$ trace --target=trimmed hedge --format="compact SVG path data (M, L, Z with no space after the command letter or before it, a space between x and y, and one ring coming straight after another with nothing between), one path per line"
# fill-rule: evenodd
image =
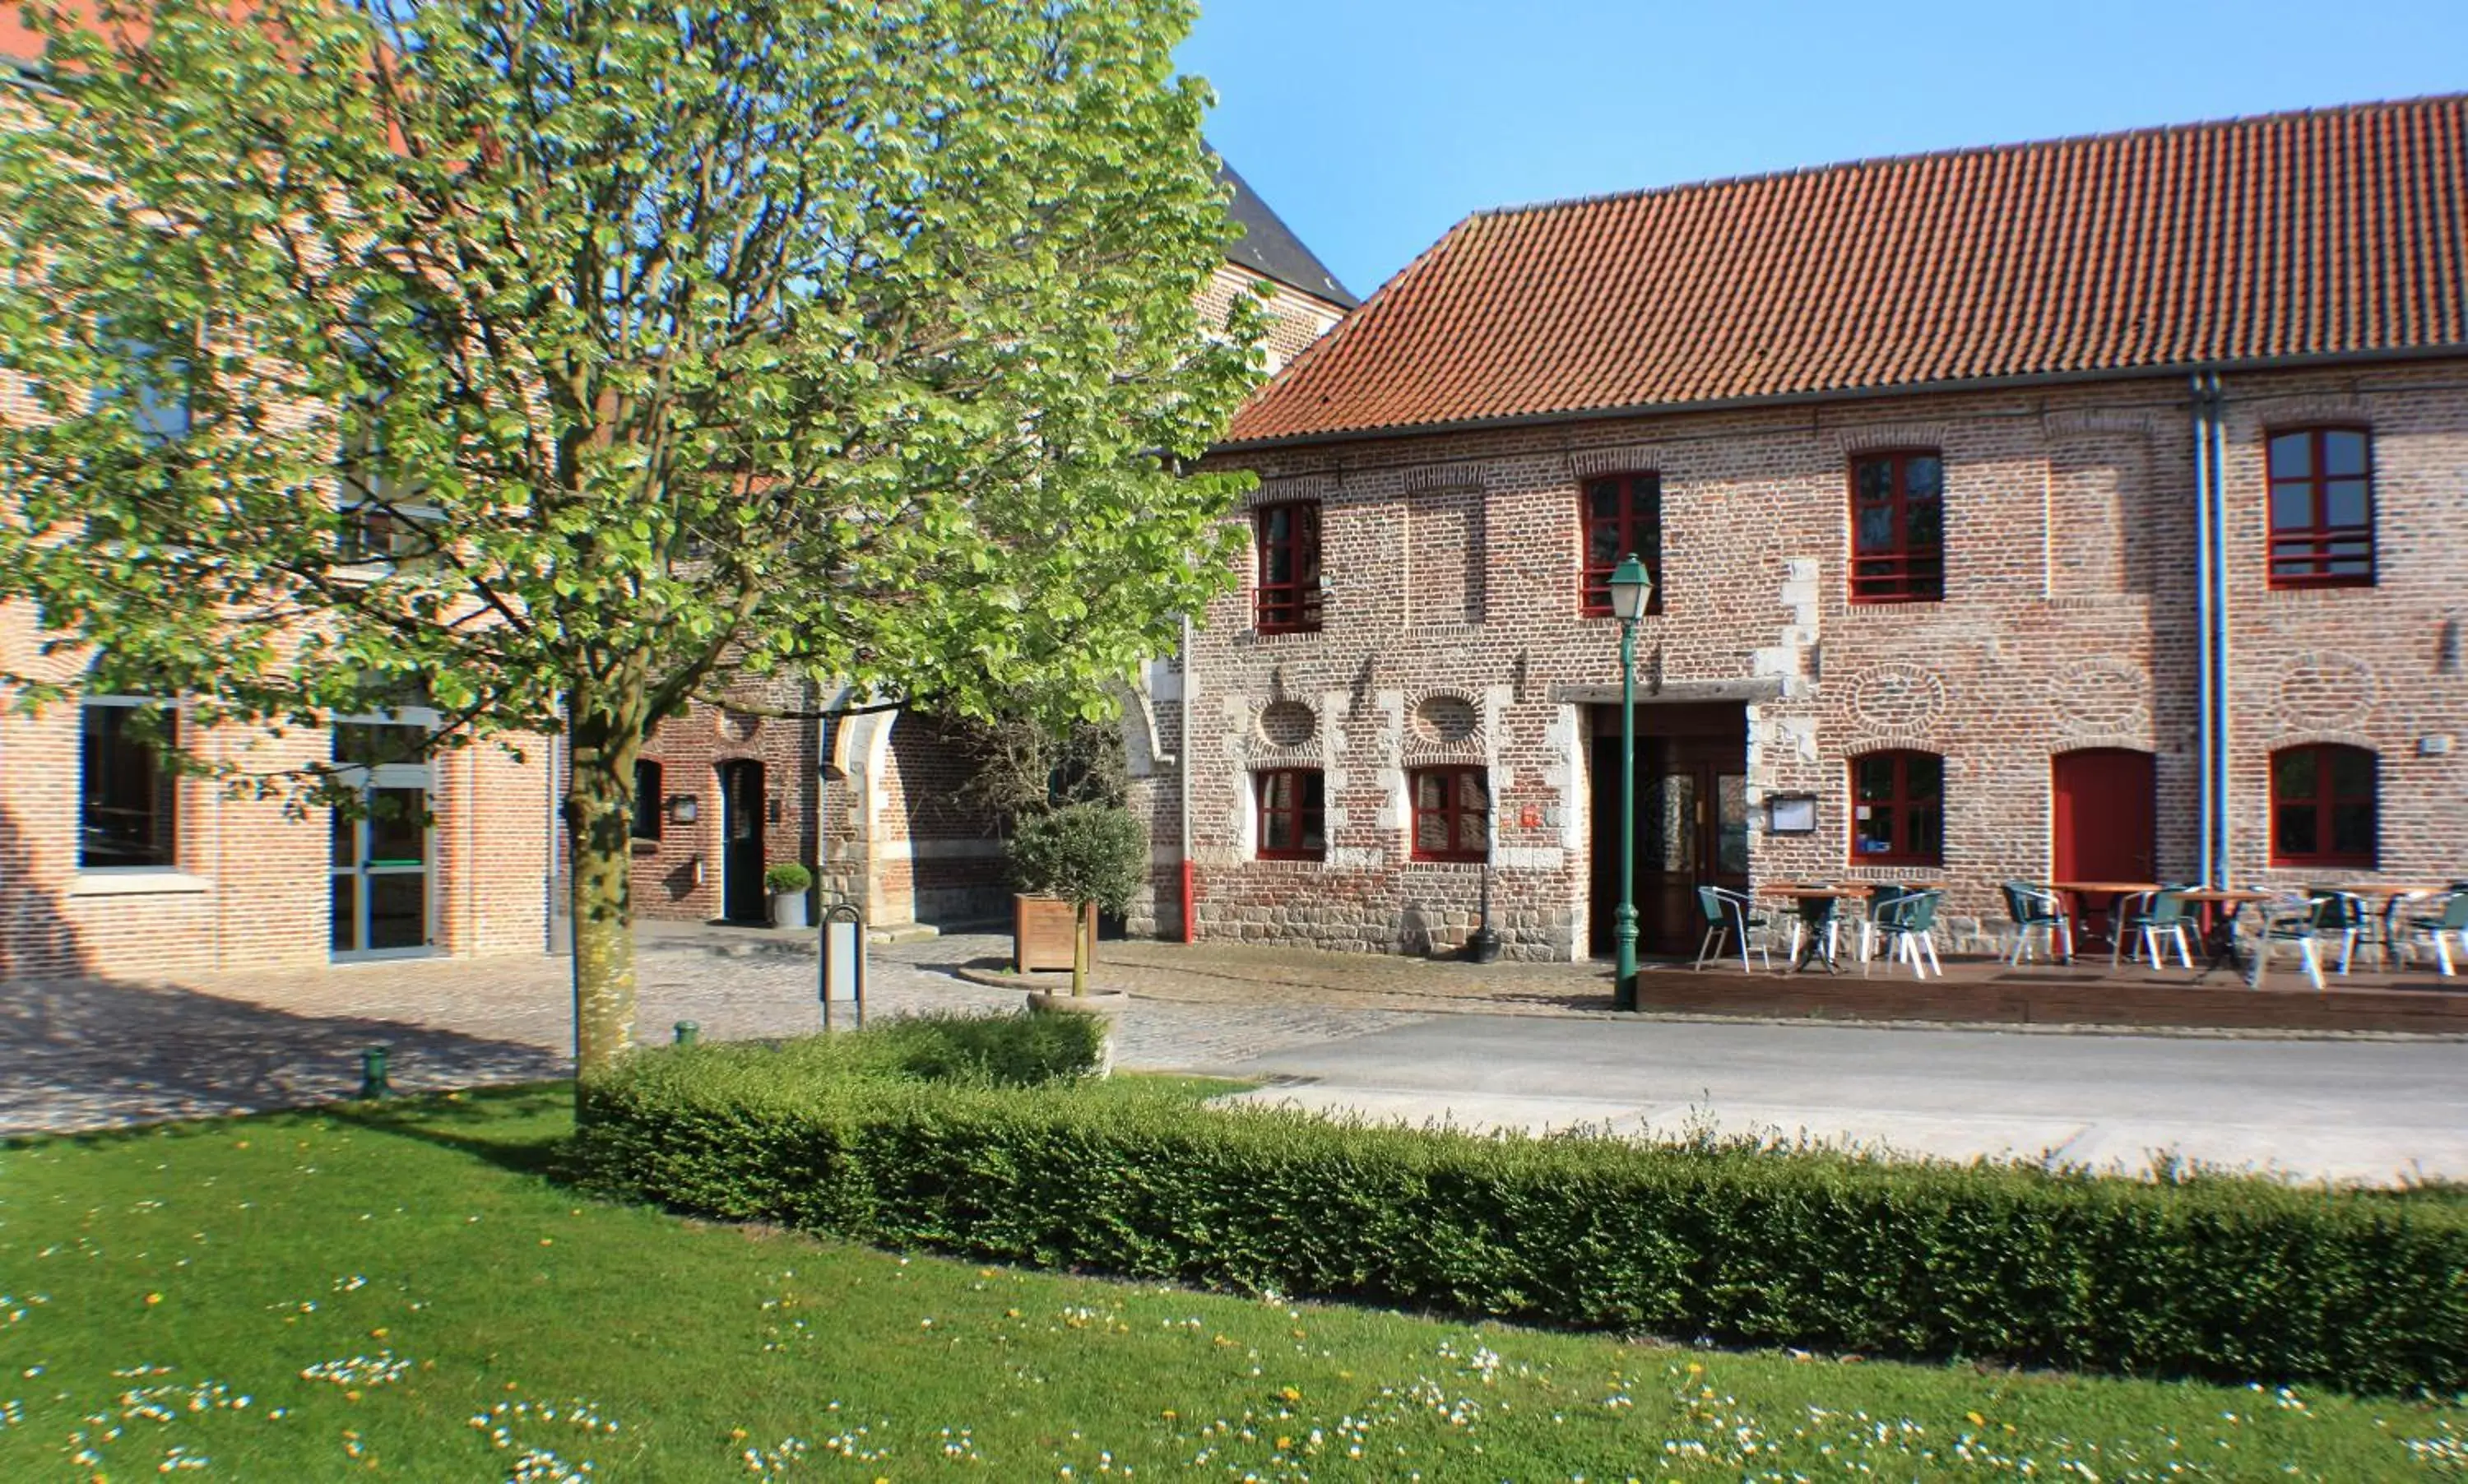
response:
M779 1048L719 1046L646 1052L583 1088L580 1169L597 1188L712 1217L770 1221L878 1244L1259 1291L1362 1300L1561 1325L1923 1358L1967 1358L2132 1374L2311 1382L2367 1392L2468 1388L2468 1216L2455 1202L2295 1189L2234 1176L2161 1184L2006 1166L1913 1164L1724 1146L1649 1147L1608 1138L1517 1138L1345 1125L1288 1112L1183 1105L1104 1083L1027 1086L1037 1066L1069 1077L1087 1066L1051 1041L1089 1016L1055 1016L878 1032Z

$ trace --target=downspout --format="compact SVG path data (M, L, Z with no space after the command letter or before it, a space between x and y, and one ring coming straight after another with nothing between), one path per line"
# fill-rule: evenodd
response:
M544 758L543 929L543 953L554 955L555 951L560 809L559 783L559 759L561 734L553 733L545 739ZM562 714L561 696L557 706Z
M2214 850L2220 803L2215 789L2213 719L2215 688L2211 576L2214 541L2210 458L2210 407L2205 373L2195 373L2189 379L2197 547L2196 569L2197 735L2198 808L2198 881L2205 887L2219 885Z
M1197 943L1192 779L1193 733L1193 693L1196 681L1193 654L1193 624L1186 614L1181 623L1178 754L1180 847L1179 875L1182 943Z

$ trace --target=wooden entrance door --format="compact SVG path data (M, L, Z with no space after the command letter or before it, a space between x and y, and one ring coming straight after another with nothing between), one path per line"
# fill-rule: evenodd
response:
M1746 782L1746 727L1744 707L1719 704L1652 704L1638 707L1636 756L1635 882L1641 952L1693 955L1702 932L1695 890L1707 883L1746 891L1748 880L1748 816ZM1595 708L1592 946L1599 954L1613 951L1620 848L1618 807L1619 718L1616 706Z
M2104 748L2061 753L2052 758L2052 878L2063 880L2154 880L2156 868L2156 806L2153 755L2133 749Z
M732 760L719 765L722 806L722 916L732 923L762 924L768 920L765 881L765 794L763 763L755 760Z

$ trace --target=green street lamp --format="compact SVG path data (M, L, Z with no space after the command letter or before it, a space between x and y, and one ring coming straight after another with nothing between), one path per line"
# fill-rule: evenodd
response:
M1634 807L1634 661L1636 626L1650 604L1653 588L1652 577L1634 553L1630 553L1616 565L1609 581L1611 607L1621 625L1622 734L1620 775L1621 864L1619 900L1615 915L1616 956L1614 1000L1616 1010L1637 1010L1637 950L1638 925L1634 891L1635 819Z

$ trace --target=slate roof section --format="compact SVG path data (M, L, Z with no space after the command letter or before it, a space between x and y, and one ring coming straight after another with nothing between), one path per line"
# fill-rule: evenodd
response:
M1222 156L1217 167L1218 180L1230 192L1228 214L1245 232L1227 250L1228 261L1347 310L1360 303Z
M1478 214L1460 223L1247 402L1228 431L1229 445L1857 394L2001 380L2468 349L2468 94L1880 160Z

